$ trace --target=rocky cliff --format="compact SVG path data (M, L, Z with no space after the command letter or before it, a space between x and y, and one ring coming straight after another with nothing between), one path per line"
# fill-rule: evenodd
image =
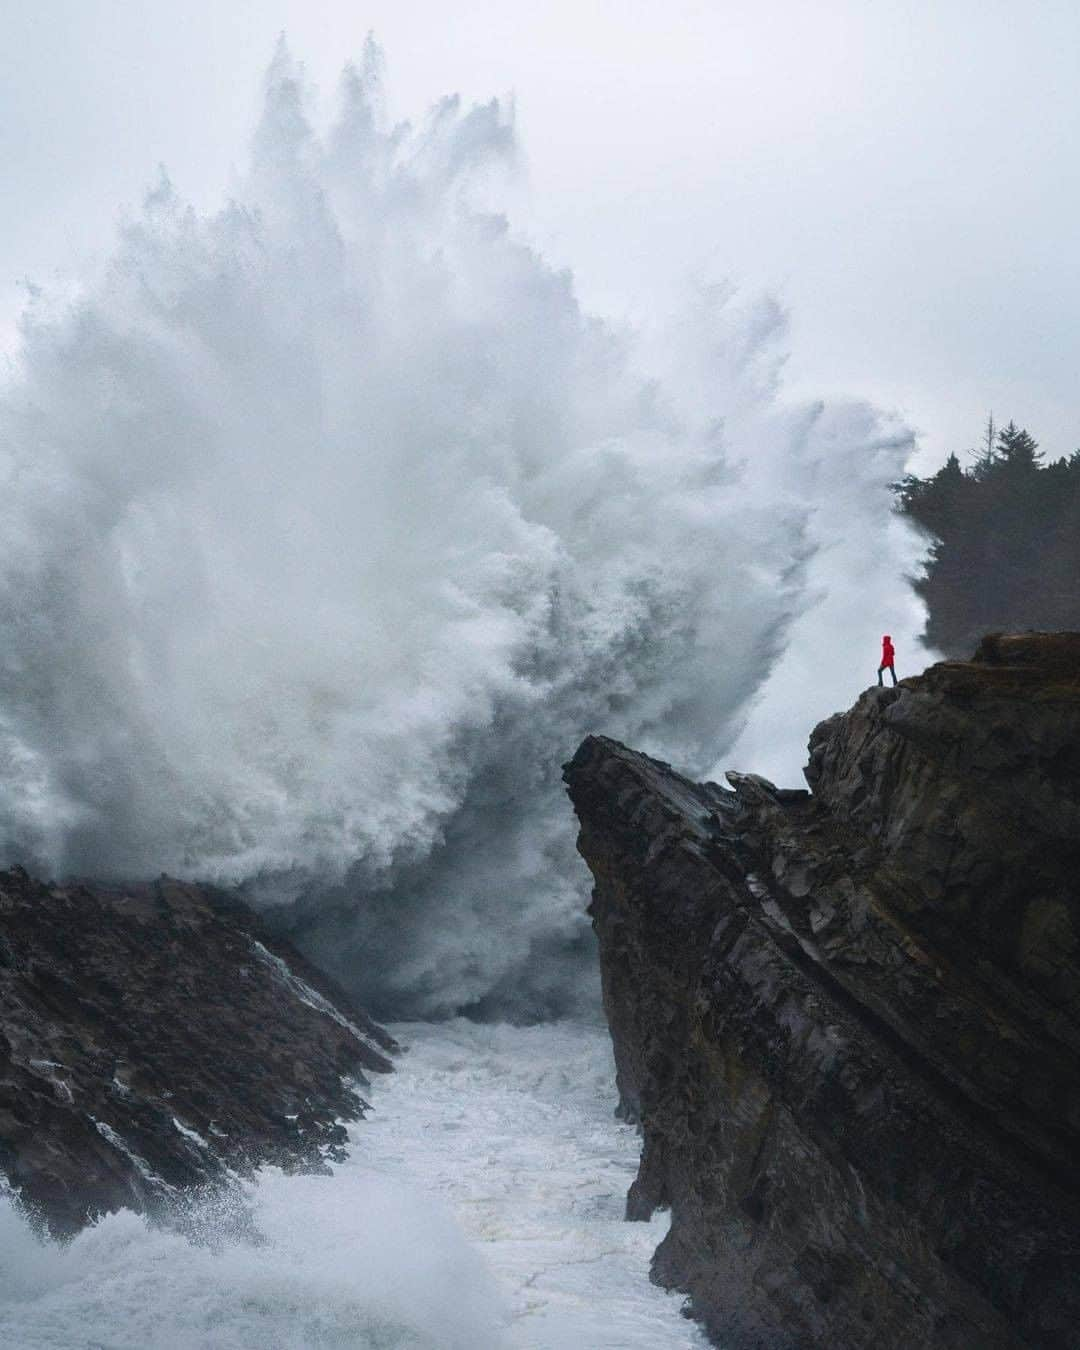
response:
M1077 1347L1080 1335L1080 635L1033 635L985 641L973 661L943 663L893 689L870 689L851 710L814 729L806 775L813 792L782 790L751 774L728 774L731 789L690 783L666 766L600 737L587 739L565 771L581 825L579 848L594 873L593 913L623 1110L642 1122L644 1151L627 1206L630 1218L670 1205L673 1226L654 1258L654 1278L689 1293L691 1309L725 1350L738 1347L949 1348Z
M228 1174L270 1161L291 1167L319 1167L339 1152L346 1135L340 1120L362 1116L364 1071L388 1071L393 1040L323 979L300 955L265 931L254 916L220 892L169 880L129 887L43 885L18 868L0 875L0 1173L28 1210L54 1235L69 1234L97 1215L123 1206L144 1211L178 1199L187 1188L214 1185Z

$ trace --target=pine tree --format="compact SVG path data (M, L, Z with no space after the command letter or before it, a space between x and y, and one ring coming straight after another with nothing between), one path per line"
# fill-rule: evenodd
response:
M1011 419L1009 424L998 433L997 442L997 462L1006 465L1011 469L1026 471L1039 467L1042 456L1037 443L1025 429L1018 429Z

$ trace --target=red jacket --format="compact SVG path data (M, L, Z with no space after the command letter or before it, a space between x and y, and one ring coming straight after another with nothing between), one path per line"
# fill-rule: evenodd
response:
M882 654L881 665L885 667L894 665L895 654L893 645L890 637L884 636L882 642Z

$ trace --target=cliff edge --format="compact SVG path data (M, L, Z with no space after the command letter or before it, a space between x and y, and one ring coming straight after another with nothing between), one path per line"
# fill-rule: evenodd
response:
M631 1219L670 1205L672 1228L654 1257L654 1279L688 1293L690 1308L724 1349L832 1347L1067 1350L1080 1339L1080 634L987 638L971 662L944 662L894 688L868 690L850 711L818 725L810 738L809 791L782 790L751 774L729 774L730 789L687 781L669 767L599 736L585 740L564 774L581 824L579 847L595 878L592 906L623 1112L642 1123L644 1151L627 1204Z

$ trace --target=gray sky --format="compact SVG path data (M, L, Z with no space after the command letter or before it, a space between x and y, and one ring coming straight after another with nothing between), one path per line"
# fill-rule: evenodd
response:
M790 388L798 394L860 393L903 413L922 434L922 467L975 441L988 409L1028 425L1052 457L1080 446L1078 199L1080 8L1073 0L673 0L565 0L516 6L489 0L368 0L0 0L0 345L12 346L23 278L55 285L105 253L121 210L134 207L164 161L180 193L207 208L222 200L232 164L243 163L265 66L280 30L326 96L370 28L386 49L391 109L416 118L440 94L456 91L473 100L513 92L526 159L516 221L553 262L573 267L586 305L616 317L645 315L688 275L728 276L747 288L772 288L792 313Z

